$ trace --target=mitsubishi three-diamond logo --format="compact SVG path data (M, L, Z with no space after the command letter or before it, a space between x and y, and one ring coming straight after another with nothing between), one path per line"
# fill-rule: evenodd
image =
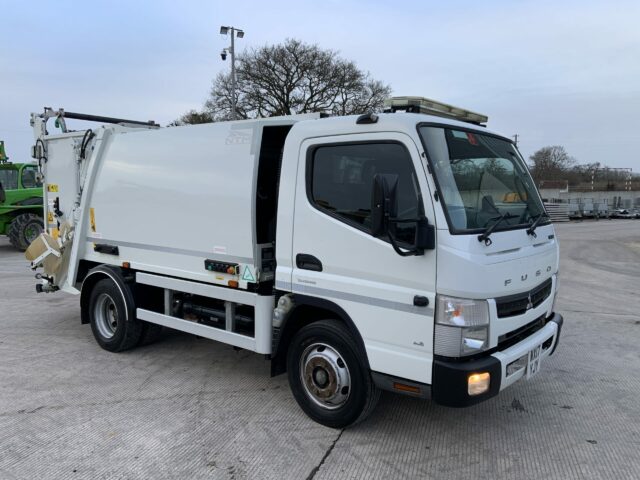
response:
M528 303L526 307L526 310L532 309L533 307L532 299L531 294L530 292L528 295Z

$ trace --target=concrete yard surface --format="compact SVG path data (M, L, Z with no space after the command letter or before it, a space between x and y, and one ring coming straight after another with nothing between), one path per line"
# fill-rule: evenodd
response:
M560 288L557 310L566 318L557 352L543 363L541 373L530 381L522 381L485 403L465 409L453 409L385 392L374 414L364 423L341 431L322 427L306 417L294 401L285 376L269 378L269 363L262 356L170 330L157 343L115 355L98 348L88 325L80 325L79 298L62 293L35 294L35 279L21 253L12 249L5 238L0 238L0 479L370 479L423 478L446 479L640 479L640 220L603 220L556 225L561 247Z

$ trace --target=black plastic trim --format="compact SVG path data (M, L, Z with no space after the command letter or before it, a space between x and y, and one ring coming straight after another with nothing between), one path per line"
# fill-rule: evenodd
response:
M323 268L322 262L316 257L312 255L308 254L303 254L301 253L296 255L296 266L301 269L313 271L322 272Z
M563 316L557 313L553 312L551 317L548 320L548 322L553 322L557 324L558 331L556 337L556 341L551 352L550 351L550 355L553 355L559 343L563 324L564 320L563 321Z
M429 300L426 296L416 295L413 300L413 305L416 306L421 307L425 307L429 305Z
M515 309L506 313L504 312L505 305L524 301L532 297L532 308L535 308L544 302L552 293L552 278L550 277L546 280L545 280L531 289L514 294L495 298L497 312L498 318L507 318L523 314L527 311L526 304L524 310L519 310ZM533 301L533 297L538 295L541 293L546 294L534 302Z
M435 359L433 363L432 392L432 399L440 405L459 408L474 405L497 395L500 390L502 371L501 362L492 355L484 358L468 362L451 362ZM468 378L472 373L490 372L490 381L489 390L483 394L472 396L468 395Z
M100 253L108 254L110 255L119 256L119 250L118 246L106 244L95 244L94 247L94 251Z

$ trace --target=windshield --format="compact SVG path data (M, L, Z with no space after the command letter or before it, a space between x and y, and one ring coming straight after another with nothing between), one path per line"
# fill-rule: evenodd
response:
M451 231L459 233L484 230L504 215L502 220L495 230L499 230L528 225L545 211L527 168L513 144L506 140L487 134L453 128L422 126L419 130L428 153Z
M18 188L18 171L13 169L0 169L0 182L5 190L10 190Z

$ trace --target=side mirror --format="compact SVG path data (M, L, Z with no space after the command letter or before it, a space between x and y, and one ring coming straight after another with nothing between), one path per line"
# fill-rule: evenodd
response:
M406 220L397 220L397 194L398 176L391 174L375 174L373 181L371 211L371 217L372 221L371 232L374 237L387 237L396 252L402 256L423 255L425 250L435 249L435 227L430 224L422 212L418 219ZM394 237L395 225L399 223L409 223L413 221L416 225L415 243L411 250L402 250Z
M0 183L0 203L4 203L6 200L6 196L5 191L1 182Z
M390 224L389 220L396 217L397 213L397 193L398 175L388 174L375 174L373 181L371 208L371 213L372 223L371 230L373 236L378 237L386 236L389 232L390 228Z

